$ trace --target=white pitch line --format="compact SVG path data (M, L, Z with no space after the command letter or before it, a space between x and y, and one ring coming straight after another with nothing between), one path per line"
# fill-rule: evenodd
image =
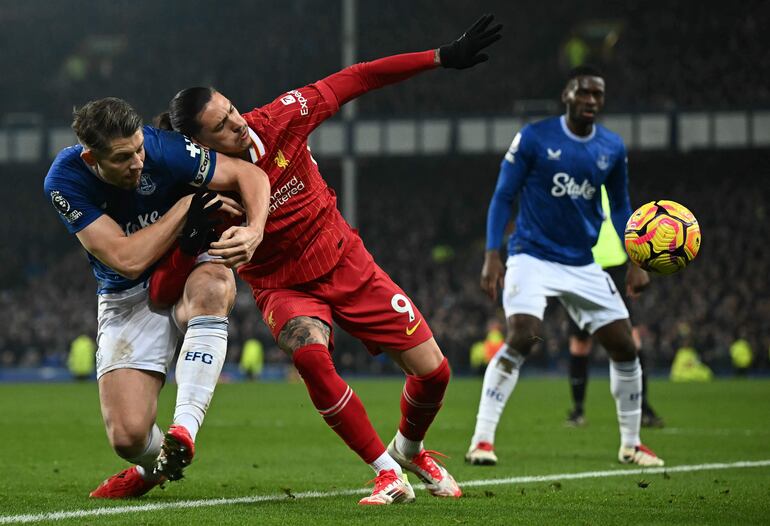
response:
M171 509L208 507L280 501L289 498L301 499L346 496L370 493L370 488L360 488L326 492L300 492L289 495L283 494L198 500L190 500L129 506L105 507L85 510L50 512L49 513L0 516L0 524L30 523L122 514L146 512ZM770 460L744 461L728 463L717 463L651 468L623 469L531 476L523 476L498 479L485 479L466 481L459 485L465 487L492 486L593 478L602 478L645 474L674 473L714 470L770 467Z

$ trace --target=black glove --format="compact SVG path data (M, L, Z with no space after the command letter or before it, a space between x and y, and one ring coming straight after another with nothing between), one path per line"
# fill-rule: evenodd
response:
M196 256L211 242L211 234L215 226L220 223L221 219L214 217L214 213L224 204L220 200L210 205L208 204L218 196L216 192L201 188L193 195L179 242L180 249L186 254Z
M487 30L495 16L491 14L484 14L472 26L455 41L439 48L439 56L441 64L444 68L465 69L488 60L488 55L479 52L501 38L500 31L503 25L499 24Z

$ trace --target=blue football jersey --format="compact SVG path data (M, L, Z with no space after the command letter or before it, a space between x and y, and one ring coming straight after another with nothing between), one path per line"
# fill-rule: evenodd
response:
M159 130L148 126L143 126L145 159L139 185L135 190L125 190L104 181L96 175L80 157L83 147L79 145L66 148L57 155L44 181L44 190L69 232L74 234L84 229L103 214L107 214L121 227L127 236L155 222L165 213L184 195L190 193L190 185L197 187L208 184L215 172L216 154L191 142L188 138L178 133ZM132 280L120 275L89 253L88 258L97 281L99 294L125 290L142 282L148 278L154 267L149 268L139 279Z
M609 196L612 222L622 239L625 224L631 213L628 191L626 150L621 137L596 123L590 136L581 137L570 132L564 116L546 119L526 126L515 137L502 162L496 189L489 207L487 226L487 250L501 247L505 227L510 217L514 200L520 194L518 214L514 233L509 241L509 254L524 253L540 259L571 265L586 265L593 261L592 248L596 242L604 217L601 199L601 186L605 185Z

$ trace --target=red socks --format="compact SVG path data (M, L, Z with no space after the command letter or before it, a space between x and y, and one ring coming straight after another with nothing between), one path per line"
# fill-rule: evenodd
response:
M401 411L402 415L399 430L403 436L410 440L417 441L423 440L428 429L442 405L443 397L452 373L445 357L439 367L429 374L422 376L407 375L405 386L401 398Z
M368 464L372 462L385 452L385 447L369 420L361 400L337 373L327 347L321 344L309 344L294 351L292 358L295 366L302 377L314 405L326 422L343 440L355 452Z
M321 344L311 344L296 350L293 354L293 361L304 381L314 405L327 423L343 440L355 452L369 465L386 450L370 422L360 399L337 373L327 347ZM408 375L401 399L402 416L399 428L402 435L410 440L421 441L442 405L443 399L451 374L446 357L435 371L423 376Z

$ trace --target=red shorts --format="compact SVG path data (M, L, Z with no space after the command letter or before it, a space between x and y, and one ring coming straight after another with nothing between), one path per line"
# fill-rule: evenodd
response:
M420 312L400 287L377 265L357 234L352 234L349 239L349 247L332 270L316 280L285 289L253 289L254 297L266 323L276 340L287 321L298 316L306 316L320 319L331 328L333 321L346 331L363 342L371 354L379 354L383 347L396 350L408 350L432 338L432 332ZM334 341L330 335L330 350Z

